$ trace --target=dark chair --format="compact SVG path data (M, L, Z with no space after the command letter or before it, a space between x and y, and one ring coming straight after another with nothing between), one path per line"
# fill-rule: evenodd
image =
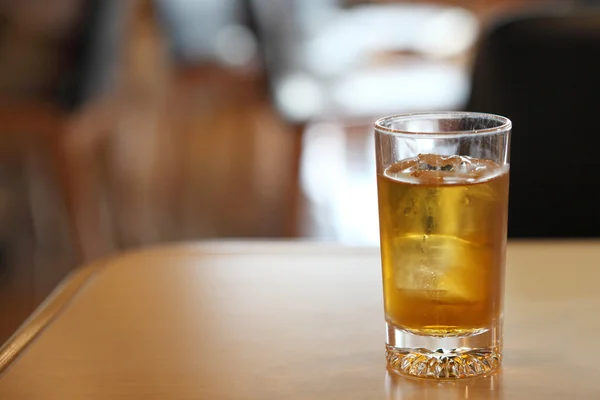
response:
M597 170L600 164L600 124L596 118L600 116L600 10L591 8L548 13L530 13L505 19L491 27L482 37L474 66L472 93L466 108L473 111L489 112L506 116L512 120L514 125L511 149L511 174L508 237L600 237L600 175Z

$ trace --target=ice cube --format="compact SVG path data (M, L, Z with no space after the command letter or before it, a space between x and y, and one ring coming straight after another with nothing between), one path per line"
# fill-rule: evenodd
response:
M446 299L453 302L469 302L478 301L485 297L485 290L491 261L489 252L485 248L474 243L451 236L441 235L413 235L397 239L395 243L395 252L396 270L395 279L397 288L403 290L434 291L443 292Z
M451 156L444 156L433 154L419 154L416 160L416 164L411 170L410 175L420 179L422 183L449 183L461 181L473 181L480 177L475 161L467 157L455 155Z

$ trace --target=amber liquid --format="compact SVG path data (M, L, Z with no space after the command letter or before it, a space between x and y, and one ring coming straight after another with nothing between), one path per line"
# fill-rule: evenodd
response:
M378 189L385 309L387 321L398 328L415 334L447 337L472 335L485 331L499 319L502 311L502 301L508 194L508 170L490 161L457 157L449 158L432 155L424 155L417 158L399 162L387 168L378 178Z

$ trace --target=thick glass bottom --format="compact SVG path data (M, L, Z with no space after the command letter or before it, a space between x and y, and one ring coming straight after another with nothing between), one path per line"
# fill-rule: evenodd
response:
M486 330L472 333L466 336L453 336L449 337L416 335L387 323L387 335L386 356L390 369L395 372L413 377L433 379L452 379L469 378L491 374L501 366L501 334L498 326L493 326Z

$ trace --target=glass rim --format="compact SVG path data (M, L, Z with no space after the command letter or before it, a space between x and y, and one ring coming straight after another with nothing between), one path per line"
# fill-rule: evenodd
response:
M468 136L475 136L496 134L506 132L512 129L512 121L506 117L489 113L462 111L433 111L429 112L417 112L391 115L377 119L373 126L376 131L383 134L388 134L401 137L412 137L419 136L422 138L456 138ZM392 121L406 121L420 117L429 117L433 119L464 117L471 117L494 120L500 123L498 126L492 128L464 130L423 132L390 128L384 125Z

